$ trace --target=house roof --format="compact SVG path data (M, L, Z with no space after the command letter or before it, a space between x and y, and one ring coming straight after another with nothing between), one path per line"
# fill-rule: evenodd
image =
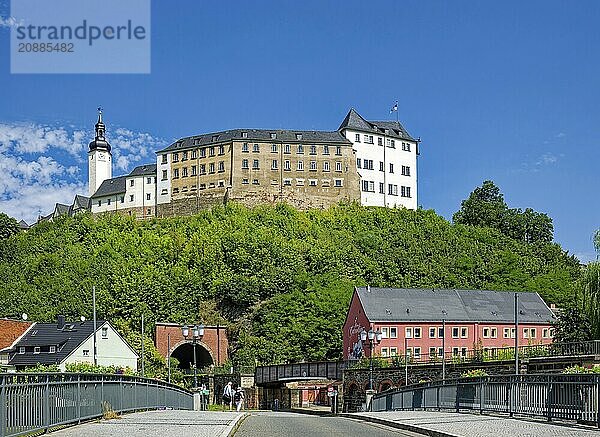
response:
M36 323L14 346L9 363L16 366L31 366L38 363L43 364L56 364L60 363L73 352L76 348L93 334L93 321L88 320L84 322L65 322L65 329L58 329L57 323ZM20 354L16 353L19 347L51 346L52 345L57 346L56 352L51 354L47 352L41 352L37 355L27 350L25 354ZM97 324L98 329L107 322L98 319Z
M103 197L126 192L126 178L129 176L121 176L109 179L103 181L91 198Z
M63 204L59 203L56 203L54 212L53 214L57 216L64 215L68 215L69 213L70 205Z
M135 176L156 175L156 168L157 168L156 164L144 164L146 165L142 165L135 167L129 175L130 177Z
M357 287L356 291L368 319L373 322L434 321L444 320L451 322L487 322L514 323L514 293L505 291L438 289L426 289ZM518 292L519 323L547 323L555 320L555 316L536 292Z
M26 230L30 228L30 224L29 226L24 220L21 220L18 225L21 230Z
M16 340L27 331L27 330L33 323L20 320L15 320L3 318L4 319L0 319L0 350L10 347L13 343Z
M90 198L82 195L76 195L74 199L73 205L71 207L71 211L77 210L80 209L90 209Z
M413 141L416 141L408 132L400 122L394 121L368 121L361 116L353 107L348 113L338 129L340 131L347 128L364 132L390 136L395 138Z
M352 145L341 133L334 131L314 131L266 129L234 129L225 131L204 134L183 138L177 141L166 148L155 153L159 153L167 151L185 150L193 147L232 141L232 140L247 141L254 141L283 143L321 143L345 145ZM301 139L297 138L298 133L301 135ZM271 134L275 134L275 138L271 138ZM245 132L246 137L242 137Z

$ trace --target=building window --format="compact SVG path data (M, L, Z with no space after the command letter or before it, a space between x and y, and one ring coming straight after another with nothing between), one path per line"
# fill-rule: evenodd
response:
M196 149L192 151L191 154L191 159L197 159L197 151Z
M120 196L120 203L124 203L124 200L125 196Z
M388 194L390 195L397 196L398 194L398 186L394 184L388 184Z
M187 151L183 151L182 154L182 161L186 161L188 158L188 153Z
M52 345L50 346L49 347L49 353L55 353L56 351L56 346Z
M187 167L183 167L182 170L182 177L187 177L188 175L188 169Z
M224 145L220 145L219 148L219 155L224 155L225 153L224 149Z
M162 178L163 182L165 180L167 180L167 170L162 170Z
M200 164L200 173L201 175L206 174L206 165L204 164Z
M491 328L490 333L491 338L497 338L497 328Z
M298 161L297 165L297 169L298 171L302 171L304 170L303 161Z
M361 142L360 139L360 134L355 134L355 142L361 143L359 142Z
M340 161L336 162L336 170L334 171L338 172L341 172L342 170L342 162L338 162Z
M200 148L200 158L205 158L206 156L206 148L202 148L201 150Z
M249 167L249 163L248 159L242 159L242 169L248 169Z
M468 338L468 328L466 327L461 327L461 338Z
M459 354L459 348L457 347L453 347L452 350L452 355L454 356L458 356Z
M385 184L382 182L380 182L379 185L379 193L381 194L385 194Z
M325 172L329 172L330 170L330 165L329 161L324 161L323 164L323 171Z
M151 195L152 194L148 193L146 195L146 200L149 200L147 201L151 200Z
M329 187L330 185L330 180L326 179L327 180L322 180L322 186L325 187Z
M404 143L403 141L402 146L402 150L404 151L408 151L409 153L411 149L410 145L411 147L410 143Z
M415 360L420 360L421 356L421 348L419 347L414 347L413 352L413 356Z
M303 154L304 152L304 148L302 144L299 144L297 147L297 153L299 154Z
M379 146L383 146L383 139L380 137L378 137L378 144Z
M225 168L224 161L220 161L218 164L218 171L220 172L224 172L225 170Z
M221 180L219 181L218 182L218 187L223 188L224 188L224 182L225 181Z
M192 176L196 176L197 174L197 166L195 165L194 164L191 168L191 174Z
M410 167L408 166L404 166L403 164L402 169L402 173L400 173L404 176L410 176Z
M247 132L242 132L242 138L247 138L248 136Z
M444 328L442 327L438 327L438 338L444 338Z
M260 151L259 144L254 144L253 147L253 151L254 153L258 153Z
M246 185L249 184L249 179L245 178L242 180L242 184Z
M108 338L108 327L102 327L102 331L101 329L102 334L101 334L104 339Z
M176 152L172 154L172 162L178 162L179 160L179 154Z
M374 144L374 140L372 135L365 135L365 143L370 144Z
M318 180L314 179L309 179L309 186L316 187L317 185Z
M387 347L383 347L382 349L381 347L381 356L383 357L387 357L388 355L388 349Z
M324 155L328 155L330 154L329 150L329 146L328 145L324 145L323 148L323 153Z
M503 331L503 337L506 338L510 338L510 328L504 328Z
M452 338L459 338L459 332L460 332L458 327L453 327L452 330Z
M380 329L382 336L382 338L388 338L388 335L389 331L387 327L384 327L380 328Z
M406 327L405 330L405 337L407 338L411 338L413 337L412 333L413 335L412 327Z
M258 159L254 159L253 162L253 168L254 170L258 170L259 168L259 161Z
M383 172L385 167L384 166L384 162L380 161L379 164L379 171L382 171Z
M429 350L429 358L430 360L434 360L435 359L437 354L436 352L436 348L434 347L430 347Z
M284 179L283 182L284 186L291 186L292 184L292 180L290 179Z
M243 143L242 146L242 152L249 152L248 143Z
M429 338L436 338L436 328L434 327L430 327L429 330Z
M310 161L310 171L316 171L317 169L317 162L315 161Z
M389 166L389 173L394 173L394 167L393 163L390 163Z
M210 147L209 150L209 156L213 157L214 155L215 157L215 147Z
M134 200L134 195L130 195L129 198L130 196L130 202L133 202Z
M298 140L302 140L302 134L300 133L296 133L296 139Z
M395 148L395 140L392 139L391 142L390 146L391 148Z
M89 356L89 350L83 350L82 352L83 356Z
M397 338L397 328L395 327L390 327L389 330L390 338Z
M276 137L276 133L270 133L270 138L272 139L276 139L277 135Z
M173 194L178 194L179 192L179 188L173 188L172 191ZM203 185L202 183L201 185Z
M173 179L178 179L179 177L179 169L174 169L173 172Z
M111 205L111 200L109 197L107 200L107 205Z
M272 162L271 170L277 170L278 168L278 161L277 159L273 159Z
M162 159L161 163L163 164L167 164L168 160L167 162L167 154L162 154L161 159L162 157Z
M259 185L259 180L257 179L253 179L253 185Z
M285 160L284 163L284 170L289 171L291 170L291 164L290 160Z
M411 196L411 187L403 186L401 188L401 196L404 197L410 198Z
M421 328L419 327L415 327L414 326L413 331L414 338L421 338Z
M336 154L337 156L341 156L342 154L342 150L341 146L336 146Z
M548 328L543 328L542 331L542 338L549 338L549 332Z
M363 159L363 167L364 169L373 170L374 168L374 164L373 166L374 161L373 160L369 160L365 159L364 161Z
M130 187L134 187L135 183L135 180L133 179L131 180L130 181Z
M363 182L362 180L362 187L364 192L375 192L375 185L374 181L368 181L364 180Z
M36 346L34 347L34 351L33 353L35 354L39 354L41 350L42 349L38 346Z
M390 356L397 356L398 354L397 347L391 347L390 350Z
M490 336L490 329L486 327L487 328L483 328L483 338L489 338Z
M317 153L317 149L316 145L311 145L310 148L310 154L312 155L316 155Z
M359 168L360 170L361 166L361 158L357 158L357 168Z
M278 148L277 144L272 144L272 145L271 149L272 153L276 153L278 152Z
M336 179L334 180L335 186L336 187L342 187L343 185L343 179Z
M214 174L215 172L215 164L213 163L209 163L209 174Z
M21 346L20 348L19 346L18 353L21 354L25 354L25 347Z
M296 181L296 185L299 186L304 186L305 182L305 179L299 178L297 178Z
M291 149L289 144L285 144L284 147L284 153L288 154L291 153Z

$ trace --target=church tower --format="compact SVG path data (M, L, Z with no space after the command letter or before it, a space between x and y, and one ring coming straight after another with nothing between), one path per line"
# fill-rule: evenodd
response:
M102 108L98 108L98 120L95 126L95 139L89 143L88 159L89 171L89 197L93 195L105 179L112 179L112 162L111 147L105 138L105 126L102 120Z

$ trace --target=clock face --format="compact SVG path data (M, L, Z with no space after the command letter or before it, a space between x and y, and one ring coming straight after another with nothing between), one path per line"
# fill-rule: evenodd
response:
M102 153L99 154L99 159L104 159L104 154Z

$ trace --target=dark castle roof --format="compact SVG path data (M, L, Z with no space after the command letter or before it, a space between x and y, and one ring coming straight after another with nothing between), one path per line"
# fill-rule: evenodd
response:
M145 165L141 165L136 167L131 171L129 175L130 177L135 176L156 175L156 168L157 168L156 164L147 164Z
M92 197L93 198L109 196L126 192L126 179L130 177L136 177L149 175L154 176L156 175L156 164L144 164L136 167L127 175L117 177L110 179L104 180Z
M439 321L443 319L455 322L473 322L514 323L514 292L481 290L427 289L357 287L356 291L368 319L373 322ZM519 310L519 323L545 323L555 321L555 316L536 292L518 292Z
M395 138L413 141L416 141L407 131L402 124L396 121L368 121L366 120L352 108L347 115L341 124L338 130L342 130L347 128L363 132L384 135L384 134Z
M166 148L157 152L158 153L169 151L183 150L194 147L227 142L234 140L251 142L252 141L283 143L321 143L341 145L352 145L341 133L334 131L313 131L265 129L234 129L225 131L204 134L183 138L177 141ZM273 133L276 138L271 138Z

